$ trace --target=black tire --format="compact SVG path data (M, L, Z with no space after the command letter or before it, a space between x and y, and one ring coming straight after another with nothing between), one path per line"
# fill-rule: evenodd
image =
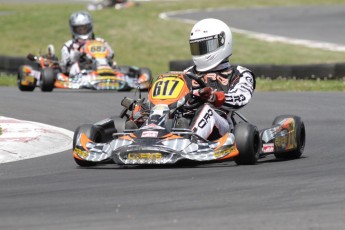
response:
M101 132L105 135L102 138L101 142L108 142L112 140L113 139L113 135L114 133L118 133L118 131L115 124L115 120L119 118L115 116L113 116L108 119L110 120L106 122L102 122L102 124L97 123L97 127L102 130Z
M257 163L259 156L259 147L260 143L259 132L256 126L253 125L248 123L240 123L235 126L235 128L234 132L236 145L239 151L239 155L234 159L237 165L253 165Z
M122 119L120 122L123 124L120 125L115 123L118 122L119 122L120 117L118 116L111 116L110 119L113 120L114 126L114 131L117 133L122 133L124 129L125 125L125 124Z
M143 67L144 68L140 68L140 73L139 77L140 76L144 74L148 76L148 78L147 82L149 83L148 88L141 88L141 91L148 91L151 86L153 79L151 70L149 68Z
M130 68L132 67L128 66L118 66L117 65L116 70L126 75L128 75L130 71ZM127 82L125 86L125 87L121 89L118 89L118 91L130 91L132 88L128 86Z
M287 118L291 118L291 117L295 120L296 130L296 134L297 148L291 151L287 152L275 152L274 154L277 159L296 159L300 158L304 150L305 146L306 136L305 127L304 123L300 117L291 115L282 115L275 118L272 125L276 125L281 121Z
M23 71L24 66L23 65L18 68L17 84L19 89L21 90L19 91L33 91L35 89L36 85L36 79L32 85L28 85L28 86L20 84L22 83L22 79L25 77L25 73Z
M53 91L54 88L55 78L56 73L55 73L54 69L50 68L45 68L41 70L41 76L40 87L42 92L49 92Z
M148 68L144 67L140 69L140 74L145 74L149 76L149 81L153 80L152 79L152 72L150 68Z
M77 138L80 133L85 133L88 137L91 140L97 143L98 143L102 142L105 138L105 133L103 129L101 127L89 124L86 124L79 126L74 133L73 142L73 151L76 145ZM74 157L75 162L80 166L83 167L88 167L97 165L97 163L78 159Z

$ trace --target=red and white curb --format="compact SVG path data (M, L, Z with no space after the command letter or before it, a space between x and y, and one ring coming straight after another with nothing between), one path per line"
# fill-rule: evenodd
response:
M53 126L35 122L19 120L11 118L0 116L0 163L15 161L25 159L47 155L65 151L72 148L73 134L71 131Z

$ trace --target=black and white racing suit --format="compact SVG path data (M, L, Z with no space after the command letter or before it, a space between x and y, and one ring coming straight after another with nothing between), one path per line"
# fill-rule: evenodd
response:
M225 112L226 117L224 117L215 111L215 108L212 104L208 103L203 104L196 112L191 124L191 129L200 136L206 139L214 132L215 132L222 136L234 128L231 118L231 112L241 108L248 104L255 89L255 76L250 70L241 66L231 66L229 62L224 62L208 72L197 72L195 66L193 66L185 70L185 72L191 72L202 78L206 85L218 91L223 91L225 95L225 101L219 109Z
M71 39L64 44L61 50L61 58L60 65L62 72L72 77L81 72L80 65L79 67L80 51L81 46L86 42L79 41L75 39ZM104 42L110 51L107 58L111 63L114 56L114 53L109 44L105 42L102 38L97 37L92 39L99 41Z

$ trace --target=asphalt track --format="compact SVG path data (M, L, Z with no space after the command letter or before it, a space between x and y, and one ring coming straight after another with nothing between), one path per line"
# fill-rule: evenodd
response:
M300 160L278 161L271 156L261 160L259 164L254 166L236 166L234 162L215 163L180 167L137 167L121 168L115 165L83 169L76 166L69 151L48 156L8 163L0 165L0 229L33 229L155 229L263 229L300 229L304 230L335 229L344 229L345 223L344 143L345 137L344 129L345 119L344 93L294 92L256 92L250 104L242 110L243 114L260 128L270 126L275 116L283 114L294 114L302 117L306 125L307 141L305 152ZM83 90L79 91L69 91L57 90L51 93L43 93L38 90L31 93L20 92L17 88L3 86L0 90L0 110L2 116L50 124L73 131L79 124L94 122L120 113L119 101L126 95L134 98L134 93L103 93Z
M344 131L345 97L344 93L322 93L308 92L292 93L256 92L252 102L241 112L261 129L270 125L275 116L282 114L294 114L303 117L306 126L307 138L306 150L301 159L286 161L278 161L272 156L263 159L257 166L236 166L234 162L228 162L176 167L136 167L122 168L115 165L85 169L75 166L70 150L48 156L8 163L0 164L0 229L170 229L343 229L345 225L344 143L345 137ZM0 91L0 106L2 115L15 118L50 124L73 131L79 124L94 122L120 113L120 101L125 95L134 97L134 93L127 93L57 90L51 93L43 93L38 90L31 93L22 92L12 87L3 87Z
M345 20L345 4L340 5L324 5L320 6L316 5L302 6L297 7L293 6L287 7L263 7L248 9L249 8L227 9L210 9L203 12L190 10L175 12L167 12L160 17L181 20L192 23L207 17L216 18L224 21L231 27L233 32L241 33L257 39L273 42L277 41L290 44L301 45L308 47L345 52L345 39L344 41L345 30L343 24Z

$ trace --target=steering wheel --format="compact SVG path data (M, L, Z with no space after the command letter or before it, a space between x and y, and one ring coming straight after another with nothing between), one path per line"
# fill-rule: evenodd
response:
M198 77L193 73L188 72L183 75L191 79L196 81L199 85L199 89L207 87L204 81L200 78ZM200 98L197 98L192 101L192 104L186 105L185 103L184 107L185 109L190 110L194 109L200 106L205 102L203 101L201 101ZM191 91L188 98L193 94L193 91Z

